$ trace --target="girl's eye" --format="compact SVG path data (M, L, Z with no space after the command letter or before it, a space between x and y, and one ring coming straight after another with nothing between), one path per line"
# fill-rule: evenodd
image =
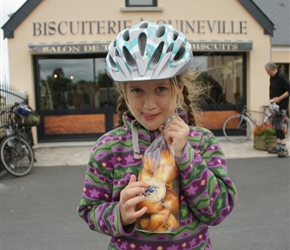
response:
M138 88L133 89L132 90L131 89L132 93L138 94L142 93L142 90Z
M166 88L162 86L163 87L157 87L156 91L160 93L164 92L166 89Z

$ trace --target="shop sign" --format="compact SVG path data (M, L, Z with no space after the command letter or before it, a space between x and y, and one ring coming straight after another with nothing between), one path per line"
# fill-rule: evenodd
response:
M236 52L251 51L253 47L253 45L252 41L244 42L239 41L237 42L231 42L233 41L227 42L229 41L221 42L200 41L194 42L196 41L189 41L191 45L193 51L199 51L204 52L208 51L210 52L219 51L232 52Z
M34 52L45 54L59 54L57 53L64 54L87 53L98 52L107 52L108 48L109 42L105 42L107 43L94 43L74 44L45 44L33 45L29 45L29 49Z
M30 43L29 48L32 52L44 54L60 54L93 53L106 53L108 50L109 42L100 42L98 43L71 44L40 44L34 45ZM223 42L201 41L188 41L191 45L192 50L198 52L215 51L230 52L234 52L251 51L253 46L251 41L247 42L240 42L242 41L235 42L231 41L231 42L227 41Z
M34 37L45 36L52 36L59 35L63 36L68 35L105 35L116 34L125 29L131 27L135 23L145 20L141 17L140 20L135 22L132 20L97 20L75 21L68 20L66 21L57 21L35 22L32 23L32 33ZM248 25L246 20L173 20L165 20L162 19L154 21L160 24L169 24L171 25L185 34L198 34L237 35L247 35L247 27Z

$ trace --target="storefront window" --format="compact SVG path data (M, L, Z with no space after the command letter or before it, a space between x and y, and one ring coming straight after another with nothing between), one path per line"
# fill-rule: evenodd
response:
M117 95L112 86L112 81L107 76L105 69L105 58L75 58L71 59L53 58L39 58L37 61L39 72L40 106L42 110L69 109L79 109L98 108L112 106L116 106Z
M203 108L205 110L222 110L225 108L229 107L233 108L237 103L244 103L245 101L243 80L244 76L243 61L243 54L239 55L209 55L211 56L195 55L194 58L194 65L195 69L202 72L199 79L202 83L206 90L206 94L204 99Z
M100 135L113 128L117 124L116 106L117 100L119 95L115 88L111 79L107 76L105 68L105 55L101 55L104 57L82 57L78 56L74 57L36 56L35 59L36 78L37 86L37 102L38 110L42 116L42 121L39 131L39 140L67 138L84 138L91 139L93 135ZM206 90L201 109L209 112L203 112L201 123L202 126L217 132L221 130L224 119L234 112L237 103L246 103L246 92L245 53L238 54L213 54L209 55L201 54L194 54L194 59L193 66L197 71L201 72L199 81Z

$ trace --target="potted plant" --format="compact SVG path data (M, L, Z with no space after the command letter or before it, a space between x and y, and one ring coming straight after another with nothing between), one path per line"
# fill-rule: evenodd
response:
M261 124L263 125L258 125L254 130L254 147L255 149L264 150L269 150L275 147L277 139L276 138L276 131L274 127L269 124Z

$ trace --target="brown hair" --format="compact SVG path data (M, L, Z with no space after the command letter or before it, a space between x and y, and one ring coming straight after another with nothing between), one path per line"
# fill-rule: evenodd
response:
M175 78L178 84L178 87L175 83L175 79L171 79L173 89L173 93L177 101L177 108L186 111L187 115L187 124L192 126L196 126L196 121L195 117L200 111L199 107L202 95L204 92L204 88L200 87L202 86L196 82L194 82L199 74L198 72L189 71L183 75L179 75ZM117 127L120 127L124 125L122 118L124 112L129 111L127 104L125 86L126 88L126 83L122 82L114 82L120 95L117 101L118 122ZM182 93L176 90L179 86L183 86L183 89Z

